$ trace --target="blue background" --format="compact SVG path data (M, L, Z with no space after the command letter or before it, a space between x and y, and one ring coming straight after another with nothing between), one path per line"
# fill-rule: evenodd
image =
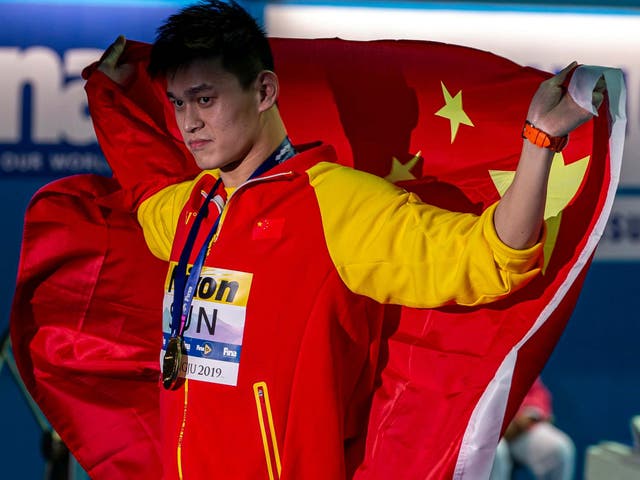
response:
M557 424L572 436L578 449L578 479L581 475L585 448L602 440L614 440L624 443L631 443L628 421L632 415L640 413L640 382L638 376L637 342L640 337L640 323L637 312L637 279L640 272L640 264L628 262L595 262L589 272L575 312L560 342L543 373L543 379L553 393ZM156 26L183 2L4 2L0 1L0 47L45 45L60 53L69 48L87 47L104 48L120 33L139 40L152 41ZM44 465L40 449L41 431L23 396L5 367L0 373L0 478L41 479ZM0 201L3 206L3 232L0 242L0 332L7 327L17 268L24 211L32 194L52 177L0 176ZM587 6L607 6L638 7L639 1L601 2L563 1L577 9ZM260 20L264 2L241 2ZM372 5L393 6L393 2L367 2ZM507 2L493 1L494 6L509 8ZM552 4L557 2L538 0L537 5ZM402 2L403 5L414 5L428 2ZM316 1L307 3L341 3ZM352 4L362 4L366 2L348 2ZM453 2L437 2L441 5Z

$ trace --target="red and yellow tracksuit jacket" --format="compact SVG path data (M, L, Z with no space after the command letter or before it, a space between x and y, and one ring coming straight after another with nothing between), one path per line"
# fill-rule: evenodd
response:
M428 308L453 303L472 305L502 298L538 274L541 261L541 244L526 250L512 250L499 240L493 226L493 206L479 216L448 212L420 202L418 198L379 178L336 164L333 149L324 145L299 154L227 195L220 224L200 277L185 334L189 360L186 384L180 390L161 392L165 478L201 479L205 478L322 480L350 478L363 452L369 406L378 359L384 303ZM205 171L192 181L169 186L146 200L137 211L148 245L155 255L170 262L165 288L163 332L168 339L173 295L173 272L195 214L215 182L216 172ZM194 259L217 215L215 208L203 222L190 262Z

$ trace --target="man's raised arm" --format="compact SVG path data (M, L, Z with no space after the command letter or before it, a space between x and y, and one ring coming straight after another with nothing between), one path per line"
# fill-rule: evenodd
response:
M513 183L499 202L495 212L494 223L498 235L503 242L513 248L520 249L530 247L539 240L543 219L550 168L554 153L553 140L557 138L559 144L563 143L561 139L592 117L592 113L585 110L575 103L567 92L565 81L577 64L573 62L555 76L541 83L530 104L527 116L528 127L527 138L523 142L523 147ZM592 102L597 111L603 99L603 84L597 86L592 95ZM550 138L551 146L537 146L546 144L545 133Z

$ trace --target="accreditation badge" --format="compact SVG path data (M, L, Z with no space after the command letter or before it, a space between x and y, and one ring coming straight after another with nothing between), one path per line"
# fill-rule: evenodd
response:
M197 284L196 290L186 322L183 337L186 361L179 362L179 378L236 386L241 356L247 304L253 275L251 273L208 267L203 267ZM171 337L171 311L173 307L176 263L172 261L165 285L165 292L163 306L163 345L160 358L163 371L163 378L169 378L170 372L164 372L166 352L171 353L175 337ZM167 368L174 365L166 364Z

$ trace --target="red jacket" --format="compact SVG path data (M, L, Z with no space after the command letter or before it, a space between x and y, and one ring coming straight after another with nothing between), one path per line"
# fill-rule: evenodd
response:
M367 417L380 338L382 308L376 302L348 291L335 269L325 243L316 199L303 168L327 155L317 153L292 158L270 175L282 173L281 177L260 181L234 193L215 244L205 263L227 272L247 272L250 277L244 332L238 352L240 366L236 387L189 379L185 388L161 393L164 471L167 478L177 478L176 453L181 442L181 468L185 479L208 478L212 472L223 473L226 478L339 479L355 466L350 461L351 452L361 451L366 433ZM215 179L205 175L195 186L183 213L199 208L203 200L201 190L210 190ZM177 262L186 234L185 223L180 221L171 258ZM203 235L208 231L213 220L209 217L200 230ZM272 228L265 228L261 222L271 222Z

